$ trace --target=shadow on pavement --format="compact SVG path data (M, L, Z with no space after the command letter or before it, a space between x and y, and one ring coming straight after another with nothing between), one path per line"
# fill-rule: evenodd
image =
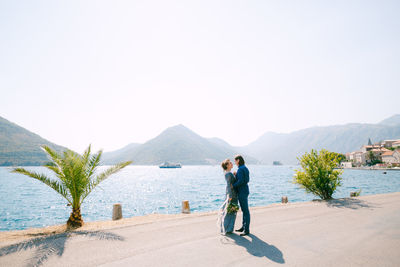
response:
M231 234L226 237L233 240L235 244L246 248L247 252L252 255L258 257L265 257L274 262L282 264L285 263L282 252L276 247L267 243L259 238L253 234L249 234L250 241L248 238L244 237L235 234Z
M57 255L60 257L63 255L66 243L69 238L76 236L83 236L93 238L100 240L122 241L125 239L118 235L101 231L73 231L49 236L36 238L26 241L0 248L0 257L4 256L21 251L25 250L36 249L33 257L28 260L27 266L39 266L43 264L50 256Z
M328 207L342 208L357 209L364 208L368 208L372 209L377 207L363 200L355 198L344 198L342 199L334 199L326 201L326 203Z

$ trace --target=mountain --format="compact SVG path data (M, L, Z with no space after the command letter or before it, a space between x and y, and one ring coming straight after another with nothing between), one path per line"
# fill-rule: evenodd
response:
M380 124L385 125L399 125L400 123L400 114L395 114L397 115L394 115L380 122Z
M103 153L102 157L102 161L104 162L108 162L117 163L123 161L124 161L128 158L131 158L131 155L132 151L136 151L134 150L142 144L136 143L132 143L122 148L111 152L107 152Z
M215 138L207 138L207 140L215 145L226 148L231 150L235 150L234 147L233 147L227 142L222 139L214 137Z
M166 161L171 162L178 162L184 165L207 164L217 164L227 158L232 158L237 152L229 144L222 140L217 138L206 139L195 133L183 125L179 125L168 128L156 137L141 145L136 144L128 148L128 146L116 151L104 153L103 164L112 164L120 161L129 160L133 160L133 164L142 165L149 165L160 164ZM249 163L256 163L256 159L248 158Z
M297 131L287 134L283 134L268 132L252 143L242 148L243 152L258 159L264 164L272 164L273 161L279 161L285 164L294 164L298 163L296 158L313 149L319 150L323 148L332 151L340 153L346 153L360 149L360 147L368 142L368 138L371 138L372 142L377 142L387 139L400 139L400 124L363 124L354 123L350 124L322 127L315 127ZM394 122L393 117L383 121Z
M219 164L223 159L230 158L239 153L243 154L247 163L253 164L255 163L270 164L274 161L279 161L285 164L296 164L298 156L313 149L319 150L323 148L340 153L344 153L358 150L362 145L367 144L369 137L374 143L387 139L400 139L400 115L395 115L377 124L369 124L351 123L351 124L309 128L289 133L281 133L267 132L255 141L244 147L234 147L220 138L204 138L182 125L178 125L167 129L156 137L143 144L132 143L118 150L103 153L103 164L111 164L127 160L133 160L134 164L141 165L149 165L160 164L165 161L174 162L179 162L185 165L204 164ZM41 149L40 145L47 145L58 151L66 149L48 141L37 135L5 119L0 116L0 166L21 165L41 165L48 162L46 155Z
M1 117L0 118L0 166L20 166L25 165L34 166L41 165L49 161L44 151L39 147L42 145L46 145L60 152L66 148L59 146L44 139L38 135L31 132Z

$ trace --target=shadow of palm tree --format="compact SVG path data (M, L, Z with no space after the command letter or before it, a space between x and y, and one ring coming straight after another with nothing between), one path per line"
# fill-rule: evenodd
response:
M60 257L63 255L66 243L68 239L74 236L83 236L93 238L100 240L121 241L125 239L118 235L111 233L100 231L72 231L54 235L43 237L36 238L26 241L0 248L0 257L14 253L24 250L37 249L33 257L29 259L27 266L39 266L43 264L50 256L56 255Z
M355 198L343 198L341 199L334 199L326 201L326 203L328 207L342 208L357 209L364 208L368 208L372 209L377 207L363 200Z
M260 239L253 234L249 234L250 240L244 237L239 236L235 234L231 234L226 237L233 240L235 244L246 248L247 252L252 255L258 257L265 257L274 262L282 264L285 263L282 252L278 248L273 245L271 245Z

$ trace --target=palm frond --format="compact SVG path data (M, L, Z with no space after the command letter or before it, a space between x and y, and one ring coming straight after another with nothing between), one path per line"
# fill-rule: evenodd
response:
M83 192L89 181L86 179L85 174L83 169L85 168L83 160L81 156L73 151L69 151L65 156L63 160L64 168L63 168L65 176L66 176L68 181L67 186L70 190L72 196L73 202L73 207L78 207Z
M82 155L82 159L83 165L85 165L86 170L89 163L91 156L91 145L89 145L87 149L86 149Z
M45 145L44 144L41 148L49 155L52 161L51 163L45 165L45 167L56 173L59 178L60 178L63 182L65 177L66 176L62 175L63 171L62 167L63 159L61 155L56 152L56 151ZM54 164L56 168L49 167L53 165ZM57 167L57 171L56 169Z
M64 197L68 202L72 204L72 200L69 198L68 191L65 187L65 186L61 184L57 181L51 179L45 175L34 172L31 172L23 168L16 168L12 170L13 173L17 173L25 175L40 181L48 186Z
M60 155L54 150L49 147L49 146L44 145L40 147L50 156L50 157L53 162L57 165L61 162L62 158L61 155Z
M115 165L109 168L103 172L101 173L96 177L95 184L96 185L98 184L107 178L111 175L119 171L125 167L131 164L133 162L131 161L125 161L127 162L122 162Z
M103 172L96 176L96 177L89 185L86 189L85 193L83 194L82 201L85 199L96 186L109 177L113 174L119 171L132 163L132 161L127 161L115 165L109 168Z
M60 168L57 166L55 166L50 164L46 164L43 166L55 173L59 178L63 177L63 174L61 170L60 172Z
M92 177L92 176L95 172L96 168L99 166L101 157L102 155L102 150L99 150L97 154L93 155L92 156L88 164L88 174L87 172L88 177Z
M91 151L91 145L88 146L88 147L84 152L82 156L84 159L89 159Z

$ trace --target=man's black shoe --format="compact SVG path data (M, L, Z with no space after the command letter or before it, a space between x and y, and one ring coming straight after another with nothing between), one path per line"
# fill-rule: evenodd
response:
M244 230L243 226L242 228L235 230L237 232L243 232Z
M241 234L239 235L241 236L245 236L251 234L249 232L245 232Z

